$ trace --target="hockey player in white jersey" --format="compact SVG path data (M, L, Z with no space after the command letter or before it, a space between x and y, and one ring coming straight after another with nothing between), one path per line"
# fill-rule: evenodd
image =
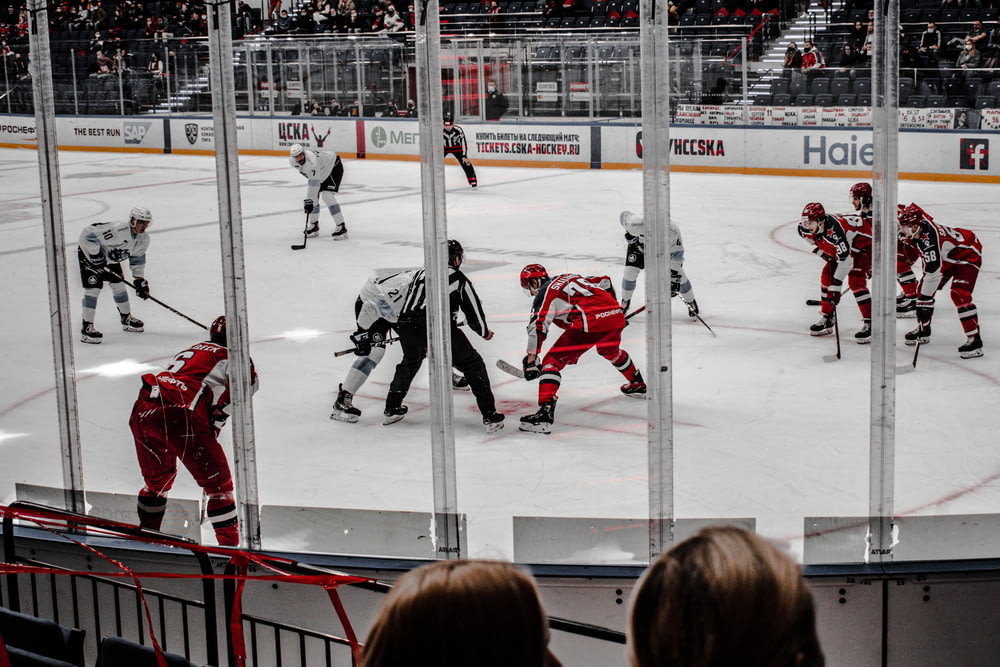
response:
M308 181L306 197L303 203L304 211L307 215L306 235L310 237L319 236L319 198L326 205L337 227L332 234L335 241L347 240L348 233L341 207L336 196L343 178L344 168L341 159L336 153L326 151L306 150L300 143L290 147L289 163Z
M355 346L356 358L343 381L338 388L338 395L329 418L352 423L359 421L361 411L353 405L353 398L385 355L385 345L391 333L396 331L400 307L407 293L408 287L418 269L377 269L371 275L360 291L355 303L355 311L358 330L350 337ZM469 390L468 380L463 376L453 372L453 389Z
M624 229L627 246L625 265L621 290L621 305L623 310L628 312L630 301L635 290L639 273L645 268L644 249L644 222L642 216L630 211L623 211L620 215L620 222ZM688 308L689 317L693 318L700 313L691 284L684 271L684 247L680 231L676 224L670 221L670 234L672 241L670 252L671 286L671 297L679 295Z
M143 332L145 323L131 315L129 296L123 281L124 275L121 262L128 261L137 297L149 299L149 284L144 275L149 236L146 230L151 223L151 214L148 208L136 207L131 210L129 222L99 222L87 226L80 235L78 246L78 258L83 290L83 318L81 338L83 343L100 344L104 335L93 326L98 298L104 283L108 283L120 315L121 326L125 332Z

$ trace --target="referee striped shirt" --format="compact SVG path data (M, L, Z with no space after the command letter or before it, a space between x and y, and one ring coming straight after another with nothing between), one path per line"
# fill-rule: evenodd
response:
M463 314L469 327L479 336L484 337L489 330L482 304L471 282L461 271L453 267L449 267L449 293L450 311L454 319L459 311ZM425 270L421 269L416 272L409 285L406 297L400 310L400 319L426 317L426 293Z

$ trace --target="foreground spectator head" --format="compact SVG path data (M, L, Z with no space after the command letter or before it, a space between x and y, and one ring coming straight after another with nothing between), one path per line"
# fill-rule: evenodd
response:
M382 605L368 635L361 664L365 667L560 667L560 663L547 649L549 637L547 619L532 578L510 563L493 561L451 560L434 562L416 569L401 577Z
M629 656L632 667L710 667L735 664L744 667L823 667L824 661L816 633L813 601L796 564L770 543L739 527L717 526L704 529L659 557L640 579L633 595L629 624Z

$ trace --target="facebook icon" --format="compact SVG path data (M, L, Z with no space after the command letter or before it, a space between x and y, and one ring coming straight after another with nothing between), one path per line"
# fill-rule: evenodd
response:
M960 169L985 170L989 170L989 140L984 138L966 139L960 139Z

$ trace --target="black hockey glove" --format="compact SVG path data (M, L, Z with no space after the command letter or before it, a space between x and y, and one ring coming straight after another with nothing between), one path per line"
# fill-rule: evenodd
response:
M135 278L134 284L136 296L144 300L148 299L150 295L150 290L148 281L144 278Z
M522 361L522 366L524 373L524 380L531 381L537 379L541 374L541 366L536 355L534 361L530 362L528 360L531 355L526 355Z
M623 312L627 314L629 310L630 303L630 299L623 299L621 302L621 308Z
M303 209L306 214L311 214L315 208L313 199L305 199L303 203Z
M350 336L350 339L355 346L354 354L358 356L368 356L372 350L372 339L369 331L365 330L359 330Z
M671 297L677 296L680 292L681 278L679 273L675 270L671 270Z
M129 258L129 251L122 248L112 248L107 250L108 260L113 263L119 263Z

